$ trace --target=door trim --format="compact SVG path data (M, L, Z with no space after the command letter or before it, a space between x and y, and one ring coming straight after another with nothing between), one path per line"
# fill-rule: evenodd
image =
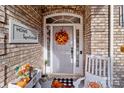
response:
M51 30L51 35L52 33L51 40L53 37L53 26L73 26L73 32L74 38L73 36L74 40L74 45L73 52L74 50L73 57L74 62L73 69L73 74L77 73L76 72L75 69L76 71L76 49L75 51L76 45L76 28L75 30L76 26L80 26L81 28L82 33L81 31L80 34L81 32L82 36L78 38L81 38L81 41L83 41L82 38L83 40L83 20L82 16L76 14L68 13L55 13L57 14L53 14L45 16L44 19L43 31L44 37L44 59L43 57L44 61L43 60L44 64L46 59L47 59L47 54L46 56L47 50L46 41L47 43L46 36L46 26L50 26ZM81 18L80 19L80 24L72 23L74 24L54 24L56 23L52 24L46 24L46 19L53 16L57 16L58 15L69 15L77 17ZM53 71L52 66L53 68L53 63L52 65L53 61L51 64L49 69L47 70L51 70L47 72L49 73L52 73ZM82 67L81 65L82 68L80 68L83 69L83 65L84 65L83 62L83 58L82 59ZM83 42L82 43L82 52L83 52ZM45 68L44 66L43 71L45 74ZM49 59L52 61L52 57ZM82 69L81 72L79 73L83 73L83 72ZM52 46L54 45L50 46L50 49ZM51 52L50 55L51 56L52 56ZM83 53L82 53L82 57L83 57ZM52 41L51 43L53 43ZM52 50L51 51L52 53Z

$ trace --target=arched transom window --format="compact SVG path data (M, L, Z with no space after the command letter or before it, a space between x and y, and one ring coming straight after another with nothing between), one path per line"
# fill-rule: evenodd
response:
M68 15L60 15L56 16L50 17L46 19L46 23L48 24L57 23L55 24L64 23L75 23L80 24L81 21L79 17L72 16Z

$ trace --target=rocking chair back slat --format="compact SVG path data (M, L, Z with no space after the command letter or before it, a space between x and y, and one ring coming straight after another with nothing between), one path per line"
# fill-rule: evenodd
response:
M85 70L85 72L88 72L88 61L89 63L88 59L89 61L88 56L86 56L86 60L85 67L86 65Z
M111 76L110 78L110 70L111 72L110 67L111 63L110 65L110 60L109 58L107 62L108 62L107 66L108 65L107 71L109 72L107 72L108 76L107 74L108 80L108 86L110 87L111 86L110 83L111 81L110 80Z
M105 78L106 74L106 60L104 60L103 63L103 75Z
M92 63L92 74L94 74L94 65L95 67L94 62L94 58L91 63Z
M96 58L95 63L95 75L98 75L98 60Z
M89 58L88 61L89 62L87 66L88 66L88 68L87 72L90 72L90 67L91 69L90 65L91 67L90 63L91 65L91 60Z
M102 73L102 69L101 66L102 60L99 60L99 76L102 76L101 73Z

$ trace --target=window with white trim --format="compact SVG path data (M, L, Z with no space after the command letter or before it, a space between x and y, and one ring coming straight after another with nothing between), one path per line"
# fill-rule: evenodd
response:
M60 24L58 23L80 23L80 18L72 16L67 15L63 15L61 16L57 16L51 17L46 19L46 23L49 24L56 23Z

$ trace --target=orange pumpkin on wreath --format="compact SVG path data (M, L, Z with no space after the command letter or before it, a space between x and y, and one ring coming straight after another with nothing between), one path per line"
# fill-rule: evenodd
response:
M56 33L55 36L55 41L60 45L65 45L67 42L69 38L67 32L62 30L61 31Z

